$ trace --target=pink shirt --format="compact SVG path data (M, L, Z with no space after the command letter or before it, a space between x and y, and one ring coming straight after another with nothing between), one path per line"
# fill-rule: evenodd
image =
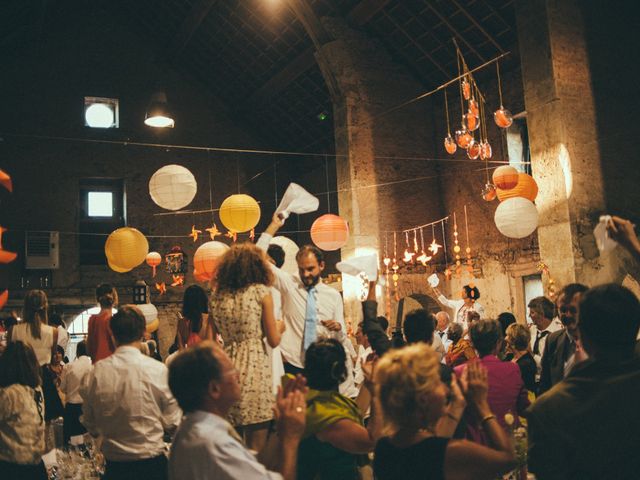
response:
M110 322L112 314L109 310L96 315L92 315L89 319L88 328L87 347L89 355L94 363L110 356L115 350L115 346L112 339L112 333L110 327Z
M513 426L519 426L518 416L523 414L525 410L529 405L528 394L521 376L520 369L516 363L500 361L495 355L487 355L478 360L487 368L489 385L488 396L488 402L492 412L503 427L508 428L504 418L506 413L511 413L514 417L515 421ZM480 424L480 420L472 410L468 408L465 412L465 417L467 424L467 438L482 444L488 443ZM461 365L453 369L458 377L462 374L465 365Z

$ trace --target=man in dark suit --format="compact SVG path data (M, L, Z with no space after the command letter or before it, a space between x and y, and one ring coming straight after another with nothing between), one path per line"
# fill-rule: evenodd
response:
M585 285L574 283L565 286L558 295L556 304L560 320L565 328L548 335L545 345L541 363L541 376L538 394L542 394L566 377L574 364L587 356L581 348L578 326L578 305L581 295L588 289Z
M566 378L540 397L530 408L527 416L529 432L529 469L539 480L560 479L637 479L640 471L640 457L637 453L640 437L640 360L633 355L640 323L640 302L628 289L614 284L606 284L587 291L579 304L579 326L581 339L590 359L576 365Z

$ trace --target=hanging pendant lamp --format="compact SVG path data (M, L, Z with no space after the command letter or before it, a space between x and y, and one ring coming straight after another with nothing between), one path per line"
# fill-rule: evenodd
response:
M166 93L159 91L152 95L150 103L147 109L144 123L148 126L159 128L172 128L176 125L172 114L169 109Z

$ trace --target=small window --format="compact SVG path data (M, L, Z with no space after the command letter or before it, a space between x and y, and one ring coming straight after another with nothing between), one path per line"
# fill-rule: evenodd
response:
M531 321L528 312L528 304L532 299L540 296L544 296L544 291L542 279L542 275L538 273L522 277L524 290L525 309L527 321L529 324Z
M113 217L113 192L88 192L88 217Z
M527 125L525 116L516 116L512 124L507 130L507 144L508 156L510 165L514 167L519 171L524 173L531 174L530 158L530 154Z
M92 128L119 128L119 103L117 99L98 97L85 97L84 102L84 112L85 126Z

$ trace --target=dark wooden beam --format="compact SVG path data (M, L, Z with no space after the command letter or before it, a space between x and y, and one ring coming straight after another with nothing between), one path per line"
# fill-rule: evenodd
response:
M314 27L312 31L315 35L311 37L315 47L310 47L301 53L279 72L272 77L249 97L246 102L246 106L251 106L265 102L282 91L292 82L301 75L313 67L316 62L314 55L315 49L327 39L322 29L318 34L318 29ZM388 4L390 0L362 0L347 14L347 18L351 24L361 27L367 23L381 10ZM294 2L295 5L301 2Z
M192 7L190 11L182 23L178 32L172 40L167 50L169 59L170 58L177 56L184 48L197 30L212 8L218 0L198 0Z

